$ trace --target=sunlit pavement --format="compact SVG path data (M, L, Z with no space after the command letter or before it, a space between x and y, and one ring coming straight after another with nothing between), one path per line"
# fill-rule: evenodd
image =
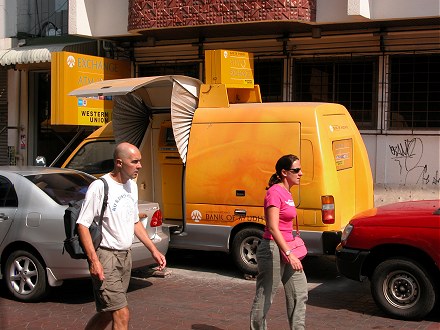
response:
M166 273L151 277L151 270L134 270L128 294L131 316L130 329L185 329L204 330L249 329L249 315L255 288L255 281L246 280L235 268L226 254L189 251L170 251L167 256L169 266ZM306 318L306 329L440 329L440 314L438 308L423 321L415 322L396 320L388 317L377 308L371 297L368 283L360 283L338 276L333 258L323 257L308 257L303 261L309 284L309 299ZM21 303L10 299L4 292L5 288L1 286L0 307L0 329L83 329L87 321L95 312L90 280L67 281L62 287L54 289L44 302L36 303ZM269 313L268 324L269 329L277 330L288 329L283 290L281 286Z

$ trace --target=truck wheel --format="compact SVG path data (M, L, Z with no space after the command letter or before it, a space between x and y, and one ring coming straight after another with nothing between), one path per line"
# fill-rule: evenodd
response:
M39 300L44 297L48 290L47 281L47 277L43 266L39 259L29 252L23 250L19 250L13 252L7 259L5 267L5 279L6 285L11 294L17 299L26 302Z
M378 265L374 271L371 280L371 289L372 295L377 305L381 307L384 311L396 317L404 319L420 319L427 315L432 309L436 300L436 294L433 285L433 283L428 274L419 264L407 259L389 259Z
M258 246L263 235L263 230L259 228L255 227L251 227L243 229L236 234L233 240L232 247L232 254L233 260L237 266L244 274L255 276L258 272L257 266L256 251Z

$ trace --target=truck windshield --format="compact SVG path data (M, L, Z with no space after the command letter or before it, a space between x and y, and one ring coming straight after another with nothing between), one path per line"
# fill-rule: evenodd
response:
M93 175L100 174L105 174L113 169L113 153L115 146L115 140L110 140L108 141L93 141L86 144L81 147L71 160L65 167L74 169L82 171Z

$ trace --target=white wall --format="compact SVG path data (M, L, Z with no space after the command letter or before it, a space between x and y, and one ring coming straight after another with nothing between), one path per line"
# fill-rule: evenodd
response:
M128 23L128 0L69 0L69 34L84 36L92 36L97 38L101 37L104 38L107 36L119 36L130 35L127 31Z
M434 17L440 15L440 0L348 0L317 0L316 9L317 7L317 23L329 23L350 22L362 20L383 20L407 18L413 18Z
M8 49L14 46L13 41L10 37L16 35L17 31L17 26L16 22L17 16L17 5L16 1L12 0L0 0L0 49Z
M17 31L17 2L14 0L0 0L0 38L7 38L16 35Z
M370 11L371 10L372 19L380 20L385 19L417 18L424 17L435 17L440 15L440 1L438 0L390 0L370 0L372 3Z
M388 202L412 199L425 199L440 198L440 136L428 135L369 135L363 134L363 138L368 151L375 184L375 204L382 204Z

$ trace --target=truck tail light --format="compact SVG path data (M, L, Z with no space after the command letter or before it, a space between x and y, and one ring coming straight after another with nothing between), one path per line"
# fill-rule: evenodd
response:
M161 226L163 221L162 216L162 214L160 210L156 210L153 215L150 223L150 227L156 227Z
M324 224L334 224L335 222L335 210L334 197L330 195L325 195L327 196L321 196L322 206L322 220Z

